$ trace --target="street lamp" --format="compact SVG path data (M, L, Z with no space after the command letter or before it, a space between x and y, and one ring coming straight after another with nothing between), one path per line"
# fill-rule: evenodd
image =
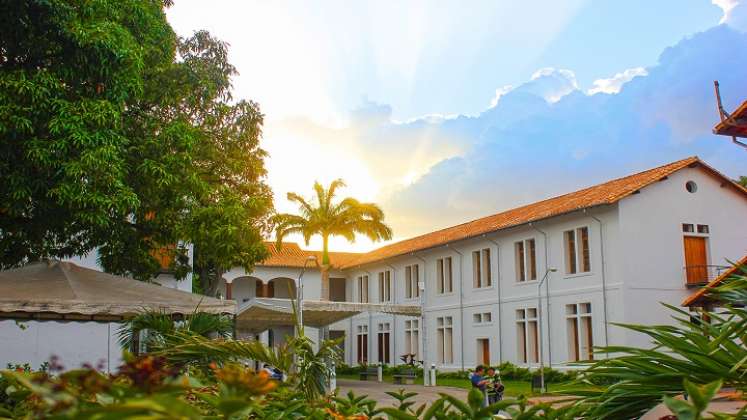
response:
M307 257L305 261L302 269L299 275L297 282L297 297L296 295L298 306L298 319L299 327L303 327L303 287L302 278L305 272L308 263L312 262L317 263L317 257L312 255ZM296 333L298 337L298 330Z
M539 356L540 360L540 387L541 393L545 393L544 360L543 332L542 311L541 292L541 288L551 272L556 272L558 269L549 267L546 271L542 279L538 284L537 293L537 301L538 305L537 309L538 313L539 331L539 346L540 352Z

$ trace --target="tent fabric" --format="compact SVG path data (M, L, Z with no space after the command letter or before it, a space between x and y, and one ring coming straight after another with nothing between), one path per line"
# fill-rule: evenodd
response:
M93 319L122 319L134 316L146 310L162 311L171 314L191 314L197 309L201 312L228 314L235 314L236 301L221 300L110 274L78 266L70 262L48 260L29 264L17 269L0 271L0 317L36 317L42 319L73 319L87 316Z
M364 312L373 312L417 317L421 315L421 308L416 305L404 305L382 304L305 300L303 300L303 325L317 328L324 327L336 322ZM290 299L264 298L253 298L241 304L238 309L236 318L237 330L244 333L259 333L275 326L293 326L293 311Z

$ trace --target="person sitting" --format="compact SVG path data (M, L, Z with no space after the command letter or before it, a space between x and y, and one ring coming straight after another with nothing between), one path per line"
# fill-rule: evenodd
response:
M486 379L488 382L487 386L488 404L493 404L503 399L503 395L505 388L501 380L500 376L497 372L495 368L489 367L487 370L487 374Z

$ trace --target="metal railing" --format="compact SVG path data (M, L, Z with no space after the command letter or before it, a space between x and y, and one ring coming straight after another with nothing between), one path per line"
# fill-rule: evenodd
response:
M725 271L731 267L719 265L690 265L683 267L683 276L687 286L695 287L704 285L718 277Z

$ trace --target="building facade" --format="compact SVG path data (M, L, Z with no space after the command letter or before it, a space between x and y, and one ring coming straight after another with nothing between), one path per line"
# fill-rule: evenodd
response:
M529 367L538 367L540 359L554 368L565 368L571 362L593 358L593 346L618 345L647 346L646 337L611 324L616 323L663 324L672 322L669 312L659 302L678 305L688 294L719 274L723 267L745 255L747 248L747 227L737 222L747 216L747 191L694 157L612 181L386 246L365 254L333 253L329 300L392 305L419 305L423 313L419 317L363 312L328 326L330 337L344 337L344 362L350 365L366 363L403 364L403 356L414 353L415 359L443 370L457 370L506 361ZM301 262L314 252L301 250L296 244L287 244L251 273L229 273L236 301L249 301L259 293L266 297L289 297L303 268ZM303 275L304 299L322 299L319 270L308 266ZM259 338L274 345L293 329L270 329ZM285 283L290 294L280 290L279 283ZM275 295L267 294L271 282Z

